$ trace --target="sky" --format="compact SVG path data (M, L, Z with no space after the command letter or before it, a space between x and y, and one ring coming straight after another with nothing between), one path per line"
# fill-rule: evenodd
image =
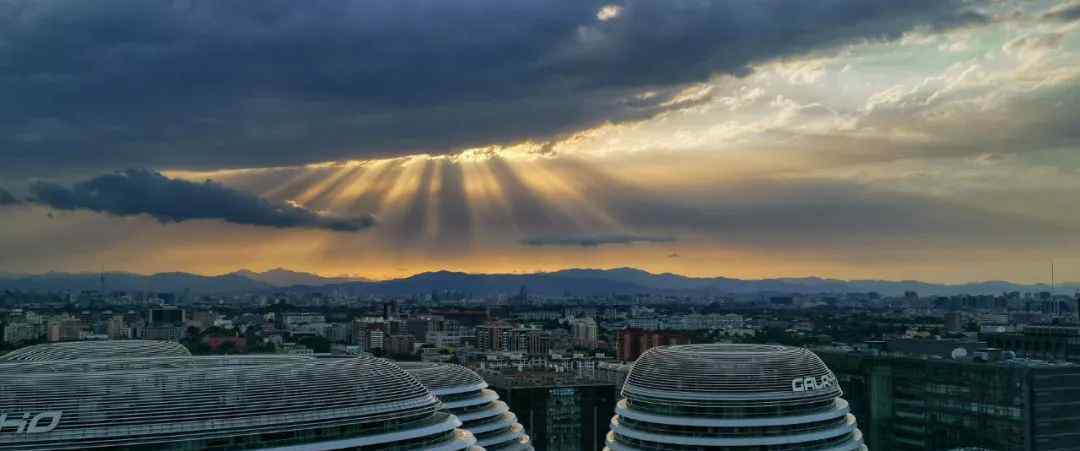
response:
M0 272L100 271L221 273L276 268L384 279L435 270L505 273L630 266L656 272L748 278L815 276L854 279L1045 282L1054 261L1057 280L1080 280L1080 126L1080 0L637 0L611 1L241 0L229 2L186 0L0 0Z

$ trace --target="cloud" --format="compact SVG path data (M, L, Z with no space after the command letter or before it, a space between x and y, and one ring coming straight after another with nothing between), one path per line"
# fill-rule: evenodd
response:
M1073 1L1060 4L1048 10L1042 14L1041 18L1058 21L1068 22L1080 19L1080 1L1074 0Z
M596 15L598 20L603 21L607 21L615 19L620 15L622 11L622 7L617 5L605 5L599 9Z
M675 237L654 236L634 235L614 234L612 235L559 236L551 236L533 237L521 240L521 243L528 246L568 246L591 247L614 244L628 245L638 243L666 243L675 241Z
M232 223L283 228L312 228L343 232L355 232L372 226L375 222L371 216L340 217L309 210L293 203L280 203L266 200L249 193L233 189L209 180L199 183L169 178L150 170L130 169L125 171L96 177L69 187L46 181L35 181L30 185L31 201L60 210L88 210L120 216L147 214L164 223L203 219L215 219Z
M18 200L9 192L2 188L0 188L0 206L11 205L17 204Z
M1065 33L1044 33L1022 36L1011 40L1004 44L1002 48L1003 52L1021 59L1029 59L1035 56L1043 54L1048 51L1059 48L1065 37Z
M544 141L608 122L632 121L688 106L677 100L684 88L719 74L743 76L756 64L870 39L896 39L912 29L937 30L987 21L963 0L786 0L683 2L651 0L557 2L486 0L453 3L418 0L351 0L196 2L150 0L102 0L97 2L16 0L0 3L0 89L0 141L9 167L41 173L136 166L182 168L261 167L344 159L450 152L465 148L527 140ZM635 97L644 92L656 93L647 100Z

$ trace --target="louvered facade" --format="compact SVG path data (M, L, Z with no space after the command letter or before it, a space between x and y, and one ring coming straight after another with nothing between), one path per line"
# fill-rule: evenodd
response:
M607 439L607 451L679 450L786 451L866 451L861 435L832 373L816 355L803 348L761 345L696 344L658 347L648 350L634 363L622 390L623 399L618 402Z

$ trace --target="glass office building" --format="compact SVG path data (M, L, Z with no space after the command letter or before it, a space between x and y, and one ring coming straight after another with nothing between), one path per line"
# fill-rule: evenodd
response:
M623 399L618 402L607 438L607 451L681 450L730 450L763 451L799 450L866 451L861 434L831 371L815 354L803 348L763 345L696 344L658 347L648 350L635 362L623 387Z
M1001 451L1055 451L1080 450L1080 376L1080 366L1068 363L1052 363L1023 359L990 356L988 360L935 358L861 351L819 350L818 354L834 371L866 433L866 443L873 449L905 451L934 451L967 447Z

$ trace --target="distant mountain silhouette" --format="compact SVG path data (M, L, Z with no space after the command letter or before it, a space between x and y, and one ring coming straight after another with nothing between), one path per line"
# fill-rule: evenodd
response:
M150 275L143 275L120 272L108 272L104 274L104 286L101 282L101 273L69 273L51 272L40 275L25 276L9 279L0 279L0 289L42 292L96 290L104 289L110 291L169 292L182 292L186 290L195 293L227 293L265 290L273 287L269 284L233 274L214 276L205 276L180 272L161 273Z
M342 283L368 281L368 279L356 277L325 277L310 273L294 271L282 268L277 268L262 272L255 272L245 269L228 274L235 275L258 281L277 287L283 287L297 285L306 285L317 286Z
M1049 290L1045 284L1024 285L1001 281L993 281L958 284L936 284L917 281L845 280L811 277L750 280L719 277L691 277L668 273L656 274L632 268L600 269L572 269L543 273L521 274L473 274L447 271L427 272L404 278L381 281L359 280L347 277L329 277L279 268L261 273L244 270L217 276L206 276L177 272L149 275L115 272L105 274L106 290L172 292L188 291L199 294L284 291L300 293L331 291L355 295L404 296L436 292L454 291L474 296L515 295L524 285L531 294L554 296L585 296L619 294L674 294L678 295L774 293L778 294L876 292L886 295L899 295L907 291L915 291L921 295L998 294L1009 291L1031 292ZM31 276L8 274L0 278L0 289L35 291L97 290L102 286L98 273L51 273ZM1076 292L1080 285L1071 283L1055 286L1057 293L1070 294Z
M885 295L900 295L907 291L915 291L922 295L997 294L1009 291L1046 291L1049 287L1041 284L1027 285L996 281L959 284L935 284L916 281L855 280L851 281L811 277L747 280L719 277L697 278L668 273L656 274L632 268L610 269L570 269L546 273L520 274L473 274L444 271L424 273L406 278L374 282L348 283L300 289L304 291L318 291L330 288L340 292L357 295L404 296L450 290L478 296L487 296L500 294L513 295L524 285L530 293L550 296L571 295L581 296L619 294L734 294L773 293L782 294L803 293L808 294L827 293L876 292ZM1059 293L1075 293L1080 284L1058 285L1055 291Z

